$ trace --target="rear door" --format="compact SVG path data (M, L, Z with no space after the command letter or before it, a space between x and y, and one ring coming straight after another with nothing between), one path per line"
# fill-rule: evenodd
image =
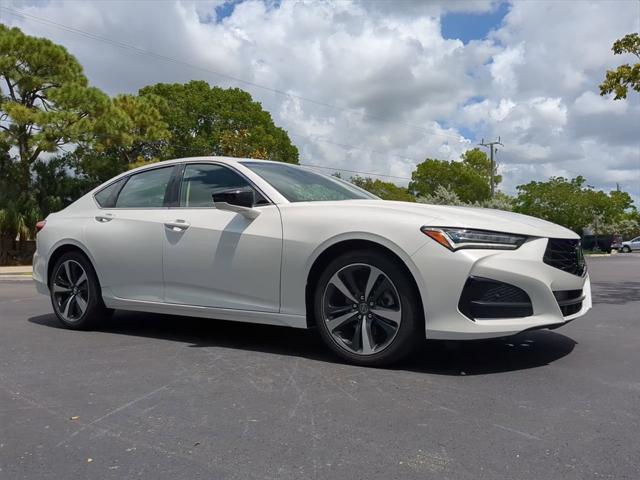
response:
M179 207L170 210L173 217L169 223L170 227L164 229L164 259L165 301L171 303L230 309L272 312L279 312L281 254L282 250L282 230L279 210L276 205L272 204L240 174L226 165L210 163L190 163L185 165L179 189ZM217 191L248 186L254 188L258 201L257 208L261 213L256 219L248 219L238 213L215 209L211 195Z
M122 184L109 186L95 196L97 202L103 205L89 222L85 230L85 242L95 260L104 295L127 299L160 302L163 298L163 281L162 262L164 226L168 212L168 192L174 171L180 167L172 165L143 171L132 175L122 180Z

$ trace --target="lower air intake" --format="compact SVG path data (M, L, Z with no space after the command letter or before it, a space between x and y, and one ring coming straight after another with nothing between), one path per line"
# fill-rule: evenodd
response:
M520 318L533 315L531 300L527 293L520 288L510 284L480 277L469 277L466 282L459 303L458 308L464 315L473 320L484 319Z

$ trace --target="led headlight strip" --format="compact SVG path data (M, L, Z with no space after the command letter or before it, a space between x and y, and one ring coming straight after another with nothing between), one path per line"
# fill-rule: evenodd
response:
M526 241L527 236L484 230L447 227L429 227L425 226L420 229L425 234L440 244L452 251L468 248L479 249L499 249L512 250L516 249Z

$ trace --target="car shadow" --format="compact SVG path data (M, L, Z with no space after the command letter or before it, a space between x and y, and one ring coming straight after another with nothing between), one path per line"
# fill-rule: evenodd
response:
M119 311L97 331L114 334L160 339L188 344L188 348L207 348L218 347L252 351L295 357L301 357L323 362L340 363L339 359L322 344L315 331L284 327L175 316L124 311ZM432 374L456 376L489 374L529 369L547 365L569 354L577 343L567 336L547 330L538 330L522 333L512 337L498 339L465 341L425 341L410 358L389 368ZM31 317L28 322L45 327L64 329L54 314Z

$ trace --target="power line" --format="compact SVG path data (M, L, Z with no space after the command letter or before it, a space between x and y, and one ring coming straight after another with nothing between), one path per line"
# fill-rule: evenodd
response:
M142 48L123 42L72 27L47 19L26 13L20 10L13 9L8 7L0 6L1 9L12 15L46 25L55 27L65 31L97 41L109 44L120 48L134 51L139 54L149 56L156 59L188 67L218 76L232 81L268 91L275 94L310 103L343 112L356 112L364 117L386 123L401 124L421 131L433 136L453 138L461 143L465 140L463 136L431 131L423 127L414 124L388 119L375 115L364 113L355 108L347 107L342 107L311 98L287 92L213 70L172 57Z

